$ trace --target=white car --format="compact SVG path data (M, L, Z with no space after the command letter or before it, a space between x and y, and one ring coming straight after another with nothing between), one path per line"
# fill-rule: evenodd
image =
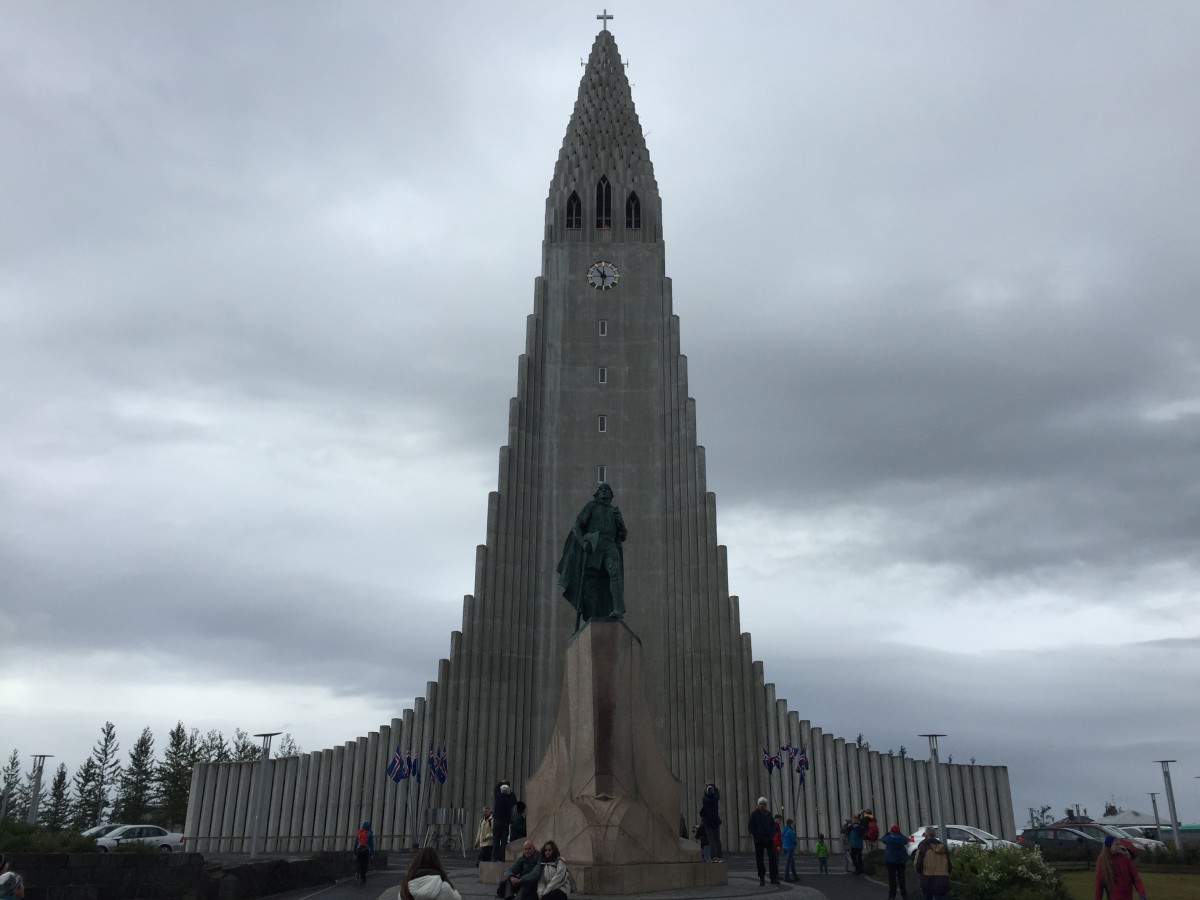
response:
M102 852L114 850L123 844L137 842L151 845L164 852L183 852L185 839L184 834L171 832L157 826L145 825L127 825L120 827L97 839L96 843Z
M119 823L114 824L105 824L94 826L85 830L80 833L82 837L95 838L102 837L119 828L124 826Z
M946 825L947 837L946 842L948 849L953 850L968 844L977 845L989 850L1004 846L1019 847L1016 843L1000 838L979 828L963 825ZM915 854L918 846L924 838L924 832L926 828L932 826L922 826L911 835L908 850L910 857Z
M1139 851L1156 852L1154 851L1167 848L1163 842L1134 834L1116 826L1093 823L1074 823L1071 827L1102 840L1109 836L1119 840L1128 840Z

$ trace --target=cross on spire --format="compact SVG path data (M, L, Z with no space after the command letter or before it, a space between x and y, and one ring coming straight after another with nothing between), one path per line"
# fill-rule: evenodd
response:
M607 9L605 7L601 15L597 15L596 18L602 21L602 30L607 32L607 21L613 19L613 15L607 13Z

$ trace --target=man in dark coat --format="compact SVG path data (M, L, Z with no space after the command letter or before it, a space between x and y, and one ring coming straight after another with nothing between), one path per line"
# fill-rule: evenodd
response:
M748 831L754 842L757 867L760 878L760 885L764 885L768 867L764 865L764 854L769 864L771 884L779 885L778 861L774 848L775 822L768 808L768 802L765 798L759 797L756 808L750 815L748 822Z
M702 825L706 832L711 857L713 862L722 862L722 848L720 834L720 826L722 821L719 814L719 806L720 794L714 783L708 783L705 788L699 813Z
M504 861L505 857L504 853L506 844L509 840L509 834L512 815L517 799L508 780L503 780L496 785L493 800L493 844L491 856L491 861Z
M565 597L577 611L577 631L580 624L595 619L622 619L625 612L623 585L623 544L628 534L619 508L612 504L613 492L608 483L601 483L593 496L579 513L565 542L563 552L557 567L559 583Z

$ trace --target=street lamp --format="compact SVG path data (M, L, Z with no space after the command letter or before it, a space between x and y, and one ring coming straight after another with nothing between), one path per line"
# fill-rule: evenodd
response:
M34 754L33 759L33 780L27 823L31 825L36 825L44 764L45 759L53 757L49 754Z
M272 738L281 732L255 734L254 736L262 738L262 754L260 760L259 773L255 796L254 823L252 831L250 850L250 857L253 861L257 856L258 846L265 823L265 816L263 806L265 787L268 770L269 754Z
M1156 800L1157 792L1148 792L1152 802L1152 807L1156 825L1156 838L1161 840L1161 824Z
M1172 832L1177 853L1182 853L1180 830L1180 824L1176 810L1168 764L1176 760L1157 760L1162 766L1165 789L1168 801L1168 808L1171 821Z
M947 832L944 813L941 802L939 783L939 765L937 739L947 735L930 733L918 735L929 739L930 756L932 799L934 807L934 818L939 830L939 837L944 845L947 840Z

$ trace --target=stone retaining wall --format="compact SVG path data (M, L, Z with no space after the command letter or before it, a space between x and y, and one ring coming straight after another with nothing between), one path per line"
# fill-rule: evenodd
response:
M197 853L156 854L128 853L49 854L10 853L11 868L26 880L26 900L247 900L306 887L330 884L353 873L353 856L348 852L330 852L299 858L276 858L250 862L237 859L214 862ZM387 853L377 852L372 859L372 868L387 867Z

